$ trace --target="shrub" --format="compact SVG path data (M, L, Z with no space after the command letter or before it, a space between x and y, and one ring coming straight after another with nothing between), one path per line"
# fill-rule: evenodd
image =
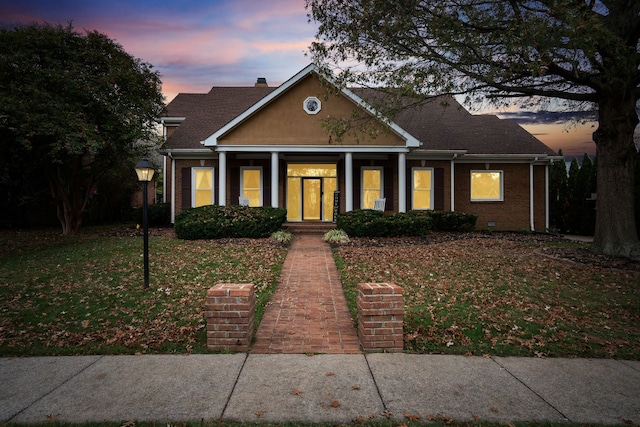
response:
M286 209L269 207L227 206L210 205L184 211L177 215L175 221L175 231L178 238L190 240L201 239L211 239L237 237L256 238L268 237L280 229L286 218Z
M429 214L433 221L433 229L440 231L457 231L464 232L473 231L475 228L477 219L477 215L462 213L464 212L436 211L429 211Z
M291 242L292 238L292 234L289 232L283 230L279 230L271 234L270 238L280 243L287 245Z
M405 236L419 236L428 233L431 228L432 219L426 212L416 211L386 215L379 211L373 210L357 210L339 214L337 221L337 227L346 232L349 236L360 237L382 237Z
M343 230L337 229L328 231L323 237L323 240L329 243L334 244L344 244L349 242L349 238L347 233Z
M358 237L367 236L382 236L381 231L384 215L381 211L366 209L362 210L355 210L339 214L336 221L337 228L342 230L350 236Z
M171 209L169 203L165 203L161 204L152 204L148 205L148 225L154 227L162 227L169 226L171 221ZM143 208L134 208L134 219L138 224L142 224L143 220Z

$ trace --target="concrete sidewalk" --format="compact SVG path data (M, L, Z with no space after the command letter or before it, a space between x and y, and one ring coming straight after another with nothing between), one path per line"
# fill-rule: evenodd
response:
M207 420L335 422L391 418L399 421L419 417L422 421L443 417L461 421L474 419L505 422L518 421L569 421L579 423L623 423L640 424L640 362L586 359L546 359L393 354L324 355L280 354L241 354L224 355L167 355L0 358L0 420L21 423L32 423L53 420L68 422L99 421L166 421Z

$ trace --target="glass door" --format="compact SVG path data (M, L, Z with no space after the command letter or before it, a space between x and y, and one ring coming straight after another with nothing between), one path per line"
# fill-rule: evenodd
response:
M322 178L302 178L302 196L303 216L302 220L322 220Z
M287 221L333 221L333 194L337 187L337 164L289 163L287 167L287 187L286 191L287 207Z

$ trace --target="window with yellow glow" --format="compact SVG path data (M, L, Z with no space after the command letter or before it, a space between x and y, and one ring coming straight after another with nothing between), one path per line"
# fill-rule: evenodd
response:
M192 206L197 207L211 205L214 203L214 193L213 180L214 168L198 168L192 168Z
M382 198L382 168L362 168L362 188L361 209L373 209L375 199Z
M433 209L433 168L413 168L412 173L413 194L412 195L413 209L420 210Z
M262 206L262 168L241 168L241 195L249 200L249 206L256 207Z
M503 171L476 171L471 171L471 201L503 201Z

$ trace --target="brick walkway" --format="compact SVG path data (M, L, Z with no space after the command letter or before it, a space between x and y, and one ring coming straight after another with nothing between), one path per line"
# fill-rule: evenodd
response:
M286 257L278 286L267 307L256 336L256 341L251 349L252 353L342 353L351 354L360 353L358 337L349 314L336 267L329 245L323 241L321 234L313 235L295 235Z

